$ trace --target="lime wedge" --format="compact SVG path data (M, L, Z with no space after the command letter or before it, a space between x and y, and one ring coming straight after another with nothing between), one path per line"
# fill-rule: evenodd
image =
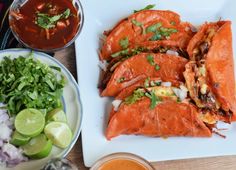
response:
M55 109L51 111L47 114L46 119L48 121L54 121L63 122L67 122L67 120L66 115L62 109L58 108L56 109Z
M60 122L51 122L45 126L44 132L49 139L52 140L53 144L61 148L66 148L71 143L72 137L72 132L68 125L66 123Z
M39 135L31 139L27 144L22 146L21 148L23 149L24 154L31 158L38 159L46 157L49 155L52 149L52 144L51 140L47 139L47 137L43 134L39 134Z
M15 127L17 131L23 135L31 137L37 136L39 134L43 131L45 123L45 118L41 112L35 109L25 109L21 111L17 114L17 115L15 119Z
M9 142L12 144L16 146L19 146L24 145L28 143L30 139L30 137L24 136L19 133L20 132L14 131L12 137L11 141Z

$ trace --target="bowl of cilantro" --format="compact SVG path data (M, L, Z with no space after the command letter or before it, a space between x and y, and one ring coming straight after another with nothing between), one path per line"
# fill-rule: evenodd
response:
M63 158L68 154L76 142L80 134L83 116L79 88L75 80L67 68L54 58L44 53L32 51L28 49L9 49L0 51L0 127L1 131L0 138L0 170L6 170L10 168L28 170L37 169L41 169L47 162L53 158Z

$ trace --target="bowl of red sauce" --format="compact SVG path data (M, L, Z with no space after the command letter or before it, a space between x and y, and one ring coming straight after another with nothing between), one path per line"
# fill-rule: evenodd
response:
M154 170L154 168L149 162L137 155L133 155L135 154L120 152L122 153L116 153L108 155L98 160L90 169L91 170Z
M67 47L72 44L79 35L82 29L84 20L83 9L81 4L79 0L14 0L10 8L9 13L9 21L12 32L16 39L26 47L39 51L47 52L51 52L55 51L60 50Z

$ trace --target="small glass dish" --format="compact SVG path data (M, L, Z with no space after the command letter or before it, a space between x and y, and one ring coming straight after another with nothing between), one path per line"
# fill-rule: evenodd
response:
M66 159L64 159L54 158L47 162L41 170L78 170L78 169L70 160Z
M112 161L119 160L126 160L131 161L136 163L142 167L146 170L155 170L154 168L148 161L141 157L137 155L129 153L123 152L119 152L121 153L114 153L103 157L96 162L90 169L91 170L100 170L102 167L103 166Z
M14 11L19 11L18 9L25 4L25 3L30 0L14 0L10 7L9 11L9 24L12 32L15 38L22 44L26 47L37 51L47 52L48 53L58 51L63 49L71 45L77 38L80 34L82 30L84 22L84 14L82 5L80 1L78 0L71 0L71 1L77 12L77 17L78 15L79 20L78 24L74 26L78 27L75 34L74 34L72 39L71 39L66 43L62 46L54 48L39 48L33 47L22 40L22 39L19 35L15 30L12 25L13 21L13 16L10 15L13 11L14 14ZM34 40L37 41L37 40L38 39Z

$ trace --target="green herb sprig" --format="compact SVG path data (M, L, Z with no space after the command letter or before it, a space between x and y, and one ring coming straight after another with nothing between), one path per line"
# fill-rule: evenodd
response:
M160 70L160 66L157 64L156 64L152 55L147 55L147 57L146 58L150 65L155 66L155 70L157 71Z
M129 45L129 41L128 37L126 37L122 39L119 41L119 45L123 48L121 49L126 49Z
M129 58L129 57L139 54L139 53L147 51L147 49L142 47L137 47L139 48L130 49L128 48L124 50L122 50L112 54L111 57L116 58L114 57L118 57L120 56Z
M70 9L66 9L63 13L58 15L50 16L48 14L40 13L36 13L36 19L35 23L42 28L47 29L53 28L55 27L57 22L61 19L67 19L70 15Z
M134 24L136 26L141 27L142 31L142 34L145 35L146 34L146 30L141 22L138 21L134 19L131 20L132 24Z
M125 77L122 77L118 79L117 82L120 83L124 82L125 81Z
M149 10L155 7L155 4L150 4L145 7L139 10L134 10L134 13L139 12L145 10Z
M145 93L145 97L146 95L149 99L150 97L151 103L150 108L153 109L155 108L157 104L158 104L162 101L160 97L156 96L154 91L152 91L148 93L148 92Z
M177 31L179 30L172 28L168 28L162 27L162 23L157 23L155 24L150 26L146 28L146 32L149 33L151 32L155 34L150 38L151 41L155 41L165 39L171 36L171 34L179 32Z
M51 68L47 65L42 63L31 56L20 56L13 59L10 57L4 57L0 64L0 102L5 103L10 114L17 114L21 110L27 108L45 109L49 111L55 108L61 108L62 106L61 97L63 88L65 84L64 76L60 73L59 69L54 66ZM54 73L57 72L58 76Z
M124 104L133 104L137 101L141 99L141 98L145 96L145 92L144 89L140 88L139 88L135 90L132 95L128 96L129 97L126 97L124 102L126 103Z

